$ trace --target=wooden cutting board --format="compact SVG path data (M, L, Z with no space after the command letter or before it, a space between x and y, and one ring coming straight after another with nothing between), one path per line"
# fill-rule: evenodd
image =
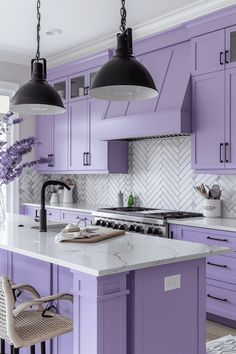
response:
M105 240L111 238L123 235L125 234L125 231L121 230L113 230L113 231L101 233L100 235L89 237L81 238L66 240L61 241L61 242L84 243L93 243Z

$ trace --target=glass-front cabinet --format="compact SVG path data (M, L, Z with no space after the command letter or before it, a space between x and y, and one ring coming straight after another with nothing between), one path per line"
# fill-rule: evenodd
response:
M67 77L65 77L54 81L51 83L53 86L57 91L62 99L63 102L67 102L68 100L68 81Z
M91 70L72 75L69 78L69 101L75 101L84 99L88 98L89 94L89 90L97 73L99 69L97 68Z
M236 65L236 26L233 26L226 29L226 44L225 59L225 63L227 64L226 68L235 67Z

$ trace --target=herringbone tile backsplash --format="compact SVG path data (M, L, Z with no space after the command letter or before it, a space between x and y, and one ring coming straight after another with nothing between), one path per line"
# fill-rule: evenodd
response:
M149 139L131 142L129 144L129 174L111 175L73 175L76 186L74 190L74 201L82 204L93 205L102 205L117 206L117 195L120 190L124 193L126 204L128 196L131 192L137 197L138 204L142 206L155 207L167 209L175 209L191 211L202 211L202 199L193 188L201 182L210 185L217 183L223 190L222 211L222 215L226 217L236 217L236 175L205 175L195 174L191 167L191 141L190 137L179 137L175 138ZM48 176L40 176L33 170L28 170L20 179L21 202L37 202L40 198L39 192L42 181L50 177ZM62 179L64 176L53 176Z

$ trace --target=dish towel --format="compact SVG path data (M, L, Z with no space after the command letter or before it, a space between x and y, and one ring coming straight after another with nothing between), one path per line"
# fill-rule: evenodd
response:
M225 354L227 353L232 354L236 354L236 337L231 335L228 335L212 341L208 342L206 346L206 354Z
M62 242L63 241L75 239L81 239L88 238L100 235L101 233L101 228L97 227L90 226L83 228L78 228L76 225L72 224L68 224L62 231L55 236L55 242L58 243Z

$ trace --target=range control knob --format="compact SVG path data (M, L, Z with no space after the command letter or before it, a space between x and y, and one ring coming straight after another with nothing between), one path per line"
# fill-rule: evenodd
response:
M119 226L119 229L122 230L126 230L126 225L123 224Z
M147 234L153 234L153 230L150 226L147 230Z
M109 228L112 228L113 227L113 223L111 222L107 222L107 225L105 225Z
M141 226L137 226L135 230L136 233L140 233L144 232L143 228Z
M101 220L97 220L96 223L96 225L101 225Z
M105 227L106 225L106 221L103 220L101 223L101 226Z
M118 229L119 228L119 224L115 224L113 227L113 229Z
M160 229L159 230L158 228L154 229L154 233L153 231L154 235L161 235L162 233Z
M135 225L130 225L129 230L129 231L134 232L135 230Z

